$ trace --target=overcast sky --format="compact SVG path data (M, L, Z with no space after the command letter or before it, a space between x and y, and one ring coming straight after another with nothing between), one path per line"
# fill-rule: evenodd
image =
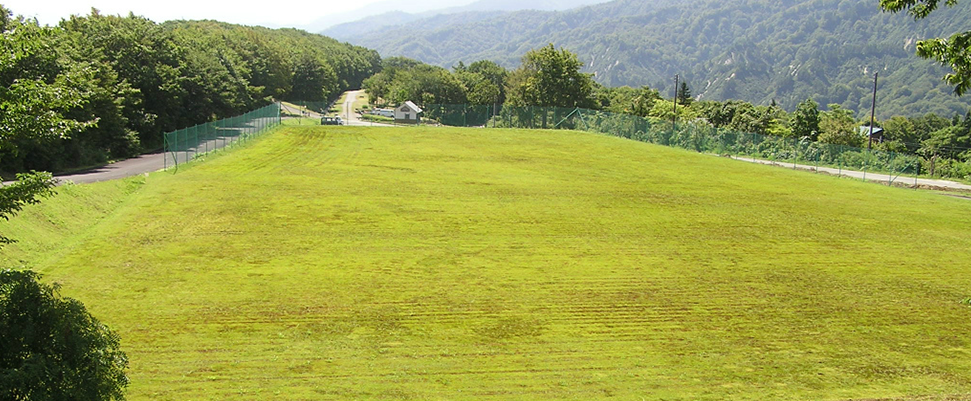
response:
M473 0L286 0L282 1L264 0L207 1L203 0L159 0L143 1L121 0L0 0L2 4L15 14L38 19L41 24L54 25L73 14L87 15L92 7L99 9L102 14L117 14L126 15L131 12L158 22L176 19L198 20L209 19L232 23L250 25L262 25L272 27L300 27L311 24L318 25L323 19L328 25L355 20L352 11L364 8L374 15L374 10L390 11L396 8L408 7L416 12L468 4ZM327 16L334 17L335 21L327 21Z

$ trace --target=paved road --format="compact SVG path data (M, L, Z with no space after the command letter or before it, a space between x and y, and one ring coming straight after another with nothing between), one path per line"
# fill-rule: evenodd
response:
M849 170L825 167L818 167L810 165L797 164L741 157L731 157L737 160L745 161L754 163L779 166L813 171L824 172L832 175L852 177L867 181L900 183L917 186L956 190L971 191L971 185L945 180L930 179L907 177L893 176L885 174Z
M345 101L343 105L344 114L342 117L345 121L345 125L352 126L383 126L387 127L394 126L391 124L377 123L361 120L359 115L353 111L353 104L357 99L366 95L364 90L358 90L354 91L349 91L345 93Z
M286 102L281 102L281 108L282 112L286 114L301 115L308 118L314 118L319 120L323 115L308 109L295 106Z
M174 162L173 157L177 159L179 163L183 163L196 154L209 150L220 148L238 139L237 135L221 136L209 141L203 141L195 145L187 152L179 152L164 154L160 151L146 154L106 165L68 174L60 175L55 177L58 182L89 183L128 177L160 170L167 164L171 166ZM366 121L360 120L358 115L352 111L354 101L365 94L363 90L348 91L343 109L350 111L345 124L359 126L393 126L389 124L373 123ZM307 110L293 109L294 114L301 114L301 112L308 117L320 119L321 114ZM236 129L245 130L251 124ZM283 104L284 109L289 109L289 105Z
M103 166L69 174L56 176L55 179L60 183L70 182L79 183L89 183L109 180L127 177L161 170L163 166L164 154L160 151L154 153L144 154L135 158L127 159Z

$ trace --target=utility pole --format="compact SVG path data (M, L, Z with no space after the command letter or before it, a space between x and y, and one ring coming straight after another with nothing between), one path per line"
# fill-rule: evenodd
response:
M870 124L869 135L868 150L871 150L872 146L873 138L873 132L875 121L876 92L877 86L878 72L875 72L874 77L874 82L872 103L871 112L871 120Z
M676 77L674 91L674 114L672 120L672 125L673 129L672 134L676 133L677 106L678 98L677 100L678 95L679 75L680 74L676 74Z

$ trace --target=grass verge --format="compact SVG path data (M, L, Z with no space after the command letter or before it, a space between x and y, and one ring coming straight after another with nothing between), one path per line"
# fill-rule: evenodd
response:
M130 399L579 399L806 400L864 398L963 399L971 390L971 309L961 303L969 294L971 204L965 200L750 164L619 139L576 132L431 128L287 127L235 152L150 181L97 223L78 232L74 245L35 265L121 335L132 362Z

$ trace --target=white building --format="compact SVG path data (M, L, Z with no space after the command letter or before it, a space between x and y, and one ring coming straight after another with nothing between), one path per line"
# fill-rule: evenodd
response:
M420 120L419 115L423 110L410 101L406 101L405 103L395 108L394 119L396 123L415 124L419 123Z

